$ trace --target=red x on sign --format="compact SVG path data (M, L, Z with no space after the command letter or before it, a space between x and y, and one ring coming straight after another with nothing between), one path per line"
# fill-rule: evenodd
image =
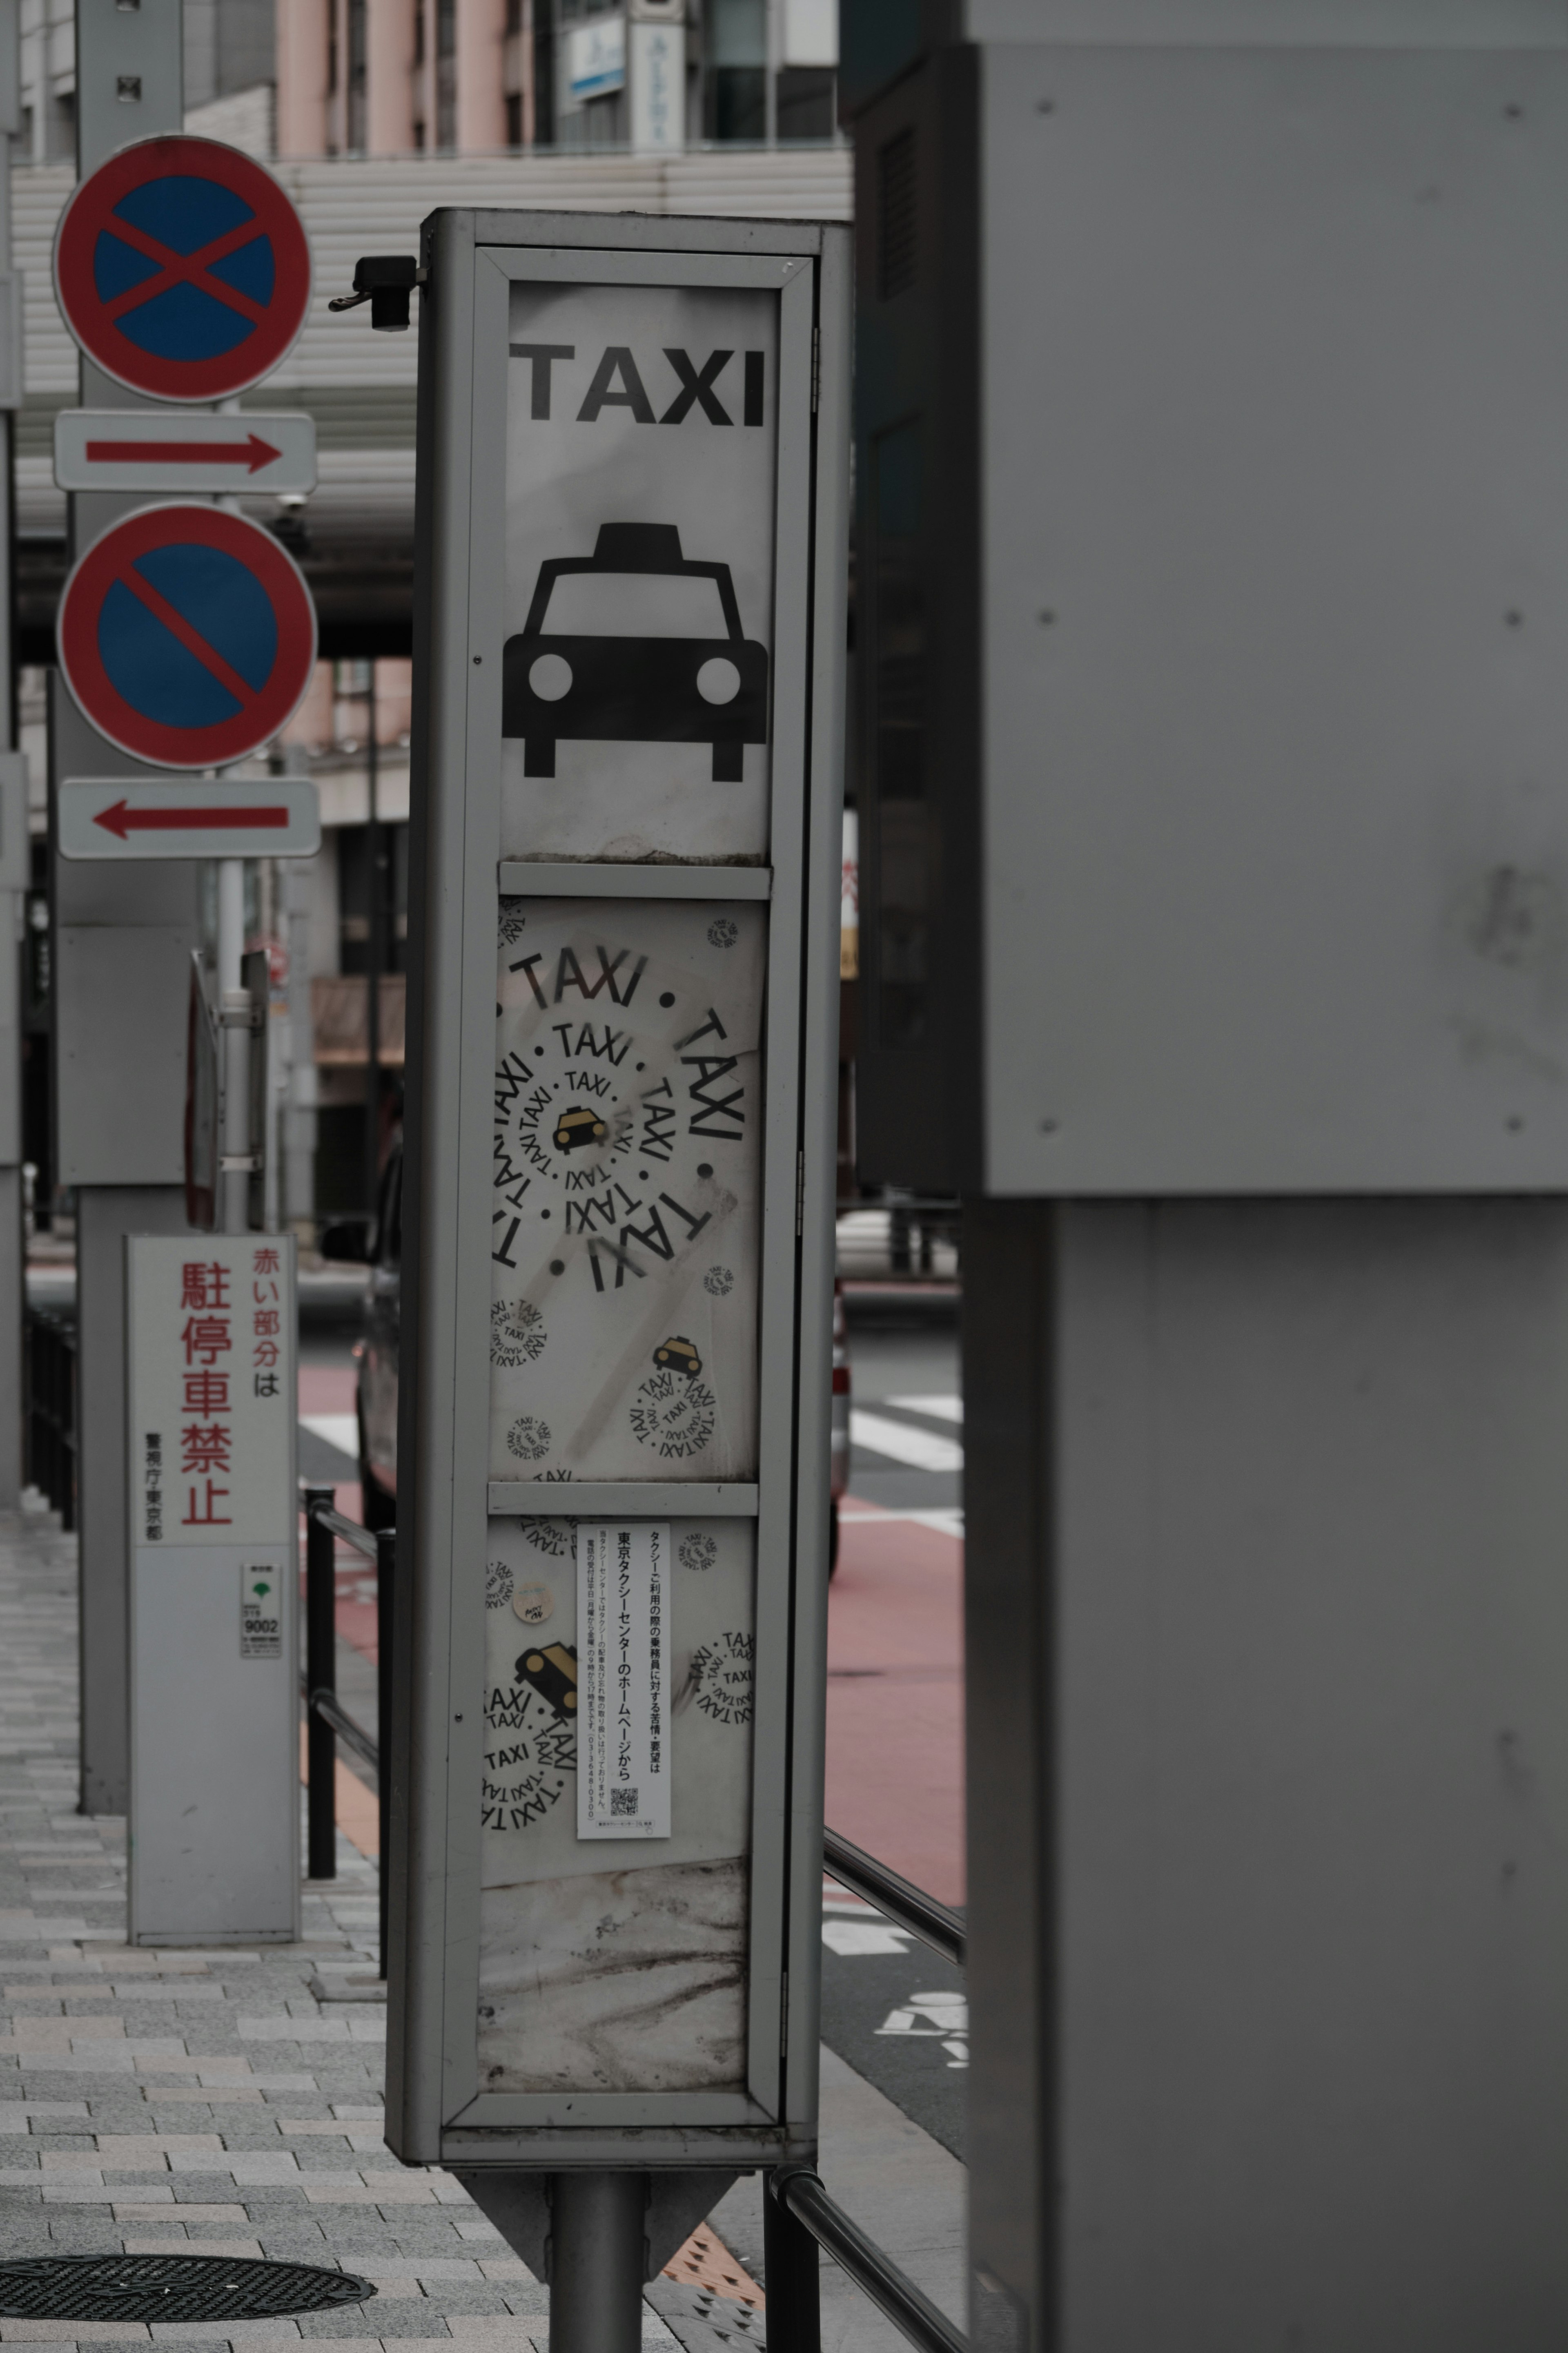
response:
M78 189L61 217L55 248L55 280L62 316L85 353L107 374L129 388L163 399L207 402L237 394L268 375L296 341L308 310L310 284L309 247L296 209L270 173L241 152L210 140L177 135L136 142L115 154Z

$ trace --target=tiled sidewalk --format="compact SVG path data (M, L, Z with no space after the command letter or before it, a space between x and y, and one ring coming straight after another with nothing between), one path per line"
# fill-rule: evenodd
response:
M0 2343L174 2340L210 2348L304 2337L376 2339L389 2348L546 2349L548 2295L444 2171L405 2167L384 2147L380 2128L384 2014L378 2004L319 2002L309 1988L312 1975L374 1964L375 1871L342 1836L336 1884L307 1891L303 1944L247 1951L138 1951L124 1945L124 1823L77 1814L75 1544L45 1519L0 1520L0 2256L191 2250L307 2261L355 2271L379 2290L367 2303L314 2316L212 2326L0 2321ZM645 2306L644 2347L676 2349L677 2337ZM689 2346L718 2339L682 2326Z

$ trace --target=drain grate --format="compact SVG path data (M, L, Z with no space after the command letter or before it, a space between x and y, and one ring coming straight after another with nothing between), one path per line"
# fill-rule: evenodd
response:
M153 2255L102 2255L0 2261L0 2316L68 2320L183 2322L278 2316L361 2302L377 2293L372 2284L355 2275L300 2263L171 2253Z

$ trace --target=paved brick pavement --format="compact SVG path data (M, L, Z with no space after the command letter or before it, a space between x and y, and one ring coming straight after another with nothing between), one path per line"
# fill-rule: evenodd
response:
M206 2348L306 2337L372 2339L400 2353L467 2345L476 2353L546 2353L548 2295L447 2173L402 2166L381 2140L384 2016L377 2004L319 2002L310 1978L374 1963L375 1869L342 1836L337 1883L307 1890L302 1944L252 1951L132 1949L124 1942L124 1822L77 1814L75 1543L44 1518L0 1519L0 2256L190 2250L307 2261L353 2271L376 2283L374 2300L315 2316L209 2326L0 2320L0 2344L174 2341ZM676 2350L677 2337L645 2306L644 2347Z
M310 1981L374 1968L375 1864L340 1831L336 1883L307 1887L302 1943L252 1951L132 1949L124 1942L124 1822L78 1815L76 1545L44 1516L0 1517L0 2257L176 2250L309 2261L367 2276L379 2292L363 2305L288 2319L205 2325L0 2321L0 2343L127 2344L168 2338L214 2353L261 2340L359 2338L403 2353L548 2353L548 2294L445 2171L402 2166L381 2139L384 2014L376 2003L319 2001ZM844 2063L825 2052L822 2169L830 2188L955 2318L963 2299L962 2168ZM764 2314L685 2274L652 2283L644 2310L644 2353L734 2353L765 2343ZM824 2263L824 2342L828 2353L897 2353L901 2340L831 2263ZM738 2257L755 2278L762 2260L761 2182L744 2177L714 2210L721 2245L714 2280ZM352 1784L370 1819L356 1825L361 1844L374 1855L374 1800Z

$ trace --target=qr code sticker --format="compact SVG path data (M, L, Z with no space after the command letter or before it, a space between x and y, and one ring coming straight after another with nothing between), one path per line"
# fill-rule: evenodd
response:
M610 1813L612 1817L622 1817L636 1818L638 1812L638 1790L635 1788L616 1788L610 1790Z

